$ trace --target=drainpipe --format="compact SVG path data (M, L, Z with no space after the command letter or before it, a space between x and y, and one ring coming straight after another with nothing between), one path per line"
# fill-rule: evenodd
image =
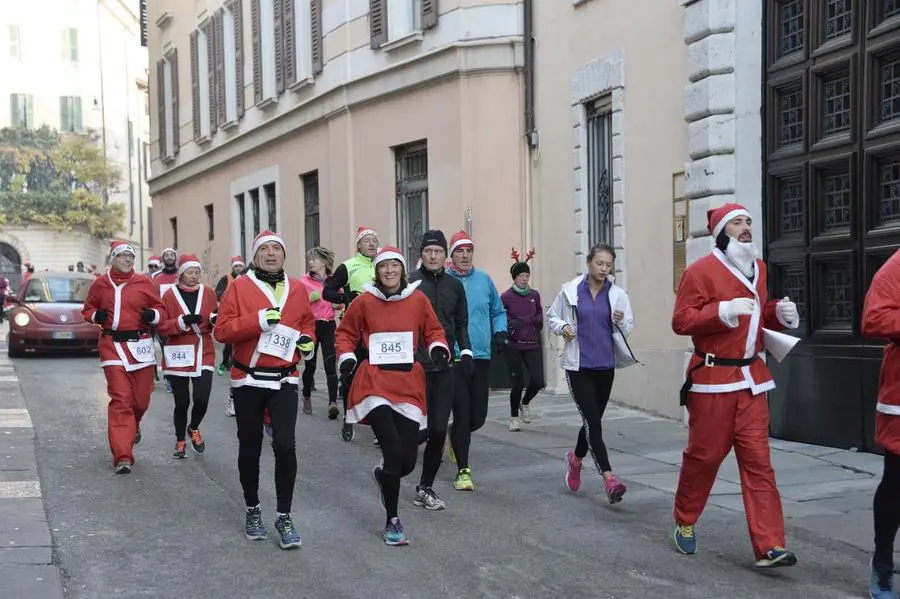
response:
M523 0L523 33L524 55L523 83L524 129L525 143L522 148L523 188L523 196L522 207L524 218L523 226L524 230L522 251L527 253L534 243L534 228L532 188L532 154L537 148L537 132L535 120L535 50L534 27L534 0Z

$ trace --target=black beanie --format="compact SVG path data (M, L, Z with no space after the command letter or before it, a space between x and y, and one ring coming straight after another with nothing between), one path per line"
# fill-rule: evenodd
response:
M428 230L423 235L420 247L420 254L427 246L438 246L442 248L446 254L448 247L444 233L440 230Z
M524 262L516 262L511 266L510 271L511 277L514 279L519 275L523 273L530 273L530 268L528 264Z

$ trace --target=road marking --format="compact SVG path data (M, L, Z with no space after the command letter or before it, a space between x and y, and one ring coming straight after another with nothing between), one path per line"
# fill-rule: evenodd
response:
M27 498L40 498L41 494L40 481L0 481L0 499Z
M0 382L18 382L18 377L14 375L10 375L12 376L0 376Z
M33 424L27 409L0 409L0 428L33 428Z

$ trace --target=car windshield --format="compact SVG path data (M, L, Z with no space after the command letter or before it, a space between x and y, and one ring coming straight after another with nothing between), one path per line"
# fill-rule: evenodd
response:
M34 276L28 282L23 301L27 303L83 303L86 299L92 281L88 279L60 277L42 277Z

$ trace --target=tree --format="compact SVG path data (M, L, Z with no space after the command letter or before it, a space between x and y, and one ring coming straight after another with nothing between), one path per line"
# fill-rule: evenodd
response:
M58 231L65 231L80 228L89 234L100 239L116 236L122 230L125 214L123 204L110 204L104 201L109 191L115 189L120 180L120 171L105 159L100 149L93 146L82 136L62 136L45 126L35 131L19 129L0 129L0 225L44 224Z

